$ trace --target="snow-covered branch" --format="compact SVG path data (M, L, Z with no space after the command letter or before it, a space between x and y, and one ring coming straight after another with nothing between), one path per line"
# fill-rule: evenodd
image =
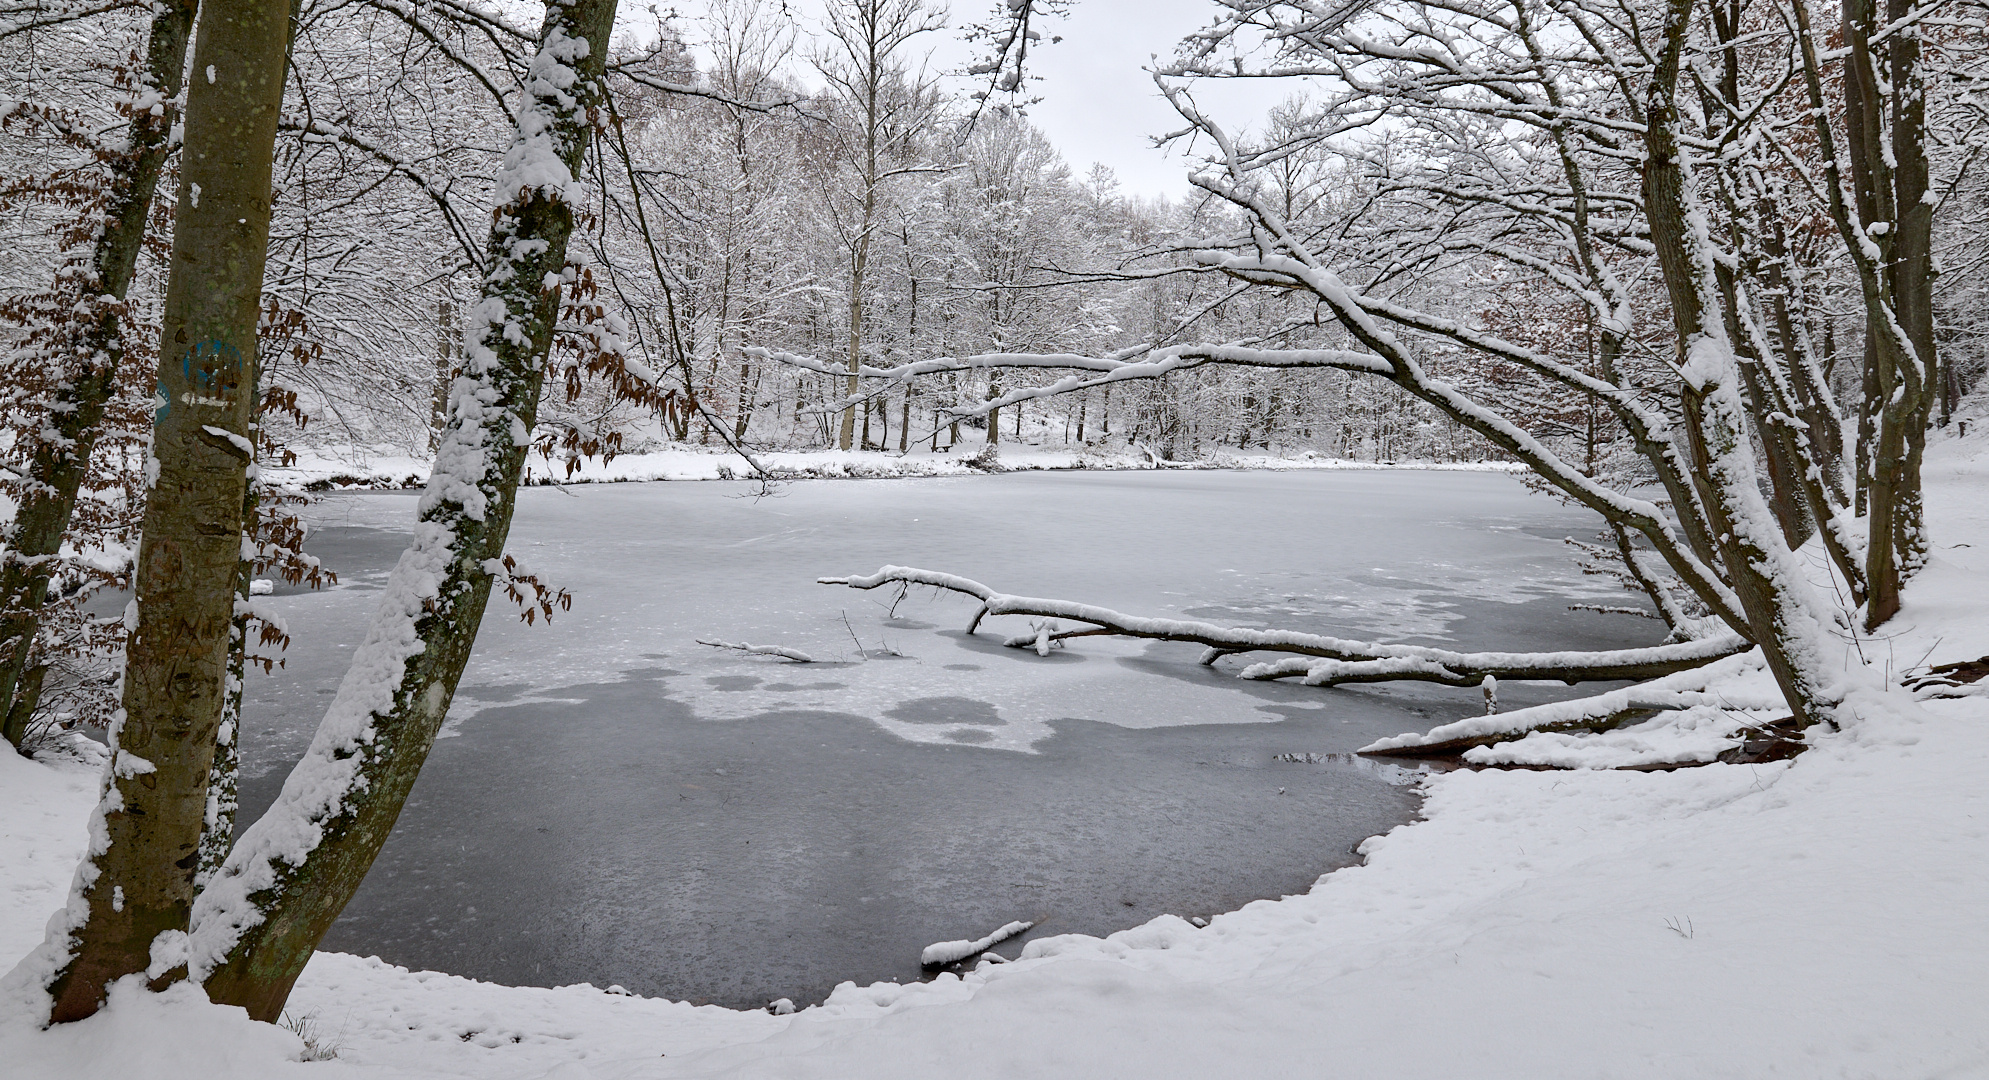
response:
M1640 719L1657 711L1707 707L1735 710L1767 710L1787 707L1780 694L1749 694L1707 691L1714 682L1729 679L1764 666L1758 650L1720 660L1639 685L1594 696L1468 718L1421 733L1410 732L1372 742L1356 751L1366 755L1419 757L1455 755L1471 748L1506 741L1535 731L1606 730Z
M928 968L938 968L972 957L1032 928L1033 922L1019 920L1008 923L987 936L973 940L960 940L936 943L927 946L921 953L921 966Z
M1148 618L1069 601L1001 594L978 582L954 575L909 567L887 566L870 575L818 579L820 583L866 590L892 584L921 585L963 593L982 601L966 629L971 634L985 617L1007 615L1069 620L1086 626L1022 635L1004 641L1006 645L1044 650L1048 643L1073 637L1105 635L1194 643L1208 648L1201 661L1208 665L1225 656L1256 652L1288 653L1314 658L1248 666L1240 675L1256 680L1302 676L1313 685L1400 680L1436 682L1456 686L1478 686L1484 678L1578 682L1656 678L1690 670L1749 648L1748 643L1734 635L1646 648L1603 652L1508 653L1465 653L1419 646L1380 644L1283 630L1225 627L1205 622Z
M768 646L703 639L697 639L697 643L709 647L742 651L750 654L773 656L805 664L815 662L813 657L798 650L779 646Z

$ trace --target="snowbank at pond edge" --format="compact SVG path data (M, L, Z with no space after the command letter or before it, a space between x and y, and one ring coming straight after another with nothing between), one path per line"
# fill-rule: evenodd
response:
M1325 876L1305 895L1251 904L1199 928L1171 915L1102 939L1069 935L1032 941L1014 962L912 985L841 986L825 1003L782 1016L636 998L586 987L508 988L331 953L316 956L289 1003L301 1037L202 1002L197 992L119 993L100 1017L49 1031L0 1015L0 1059L10 1080L116 1077L223 1080L293 1076L386 1078L961 1077L1792 1077L1989 1077L1989 782L1989 696L1875 710L1791 762L1645 772L1452 772L1430 778L1424 820L1363 843L1364 864ZM1935 558L1885 637L1864 643L1898 659L1894 670L1989 653L1989 444L1934 446L1926 471ZM0 952L24 956L64 894L96 783L82 766L34 764L0 753Z
M1292 456L1254 455L1217 449L1207 460L1159 461L1136 450L1003 444L992 460L979 458L980 447L962 447L952 452L912 451L908 453L824 450L755 452L755 456L780 480L961 476L1001 471L1203 469L1293 469L1366 470L1398 468L1514 472L1522 467L1504 462L1435 463L1410 461L1363 462L1339 459L1307 452ZM569 478L562 463L535 456L528 460L525 483L594 483L749 479L753 470L740 457L721 448L684 445L650 452L620 454L611 462L588 461ZM416 488L426 483L430 460L402 455L387 448L325 447L297 449L297 459L291 466L265 468L264 475L280 483L326 488Z

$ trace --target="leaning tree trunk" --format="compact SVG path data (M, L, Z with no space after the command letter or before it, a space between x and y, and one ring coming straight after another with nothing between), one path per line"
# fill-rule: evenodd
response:
M173 254L163 319L153 442L147 465L151 480L135 579L137 618L127 643L122 720L113 725L105 793L92 824L92 840L68 907L24 970L47 978L54 1022L85 1018L101 1007L108 983L136 972L169 979L176 933L188 927L216 733L223 709L256 385L258 315L269 222L274 135L283 91L289 0L208 0L202 14L193 68L208 73L190 86Z
M1828 718L1835 705L1817 646L1820 629L1802 572L1783 540L1760 491L1739 390L1738 361L1717 309L1722 297L1704 210L1694 205L1690 172L1676 132L1679 121L1676 93L1684 44L1690 27L1693 0L1668 0L1664 42L1649 93L1642 192L1679 342L1683 402L1687 432L1706 498L1705 513L1750 629L1800 728Z
M442 721L471 650L503 552L560 303L559 281L573 224L572 188L589 142L617 0L549 2L514 142L498 179L498 206L489 245L491 268L473 314L463 372L452 389L447 427L422 504L416 538L394 571L381 607L315 738L270 811L243 834L220 874L200 895L190 953L191 972L215 1002L243 1006L257 1019L275 1020L314 948L354 893L394 824Z
M188 40L196 8L195 0L161 0L149 28L145 70L134 95L125 152L109 161L109 191L84 283L76 303L74 331L55 342L60 354L47 358L54 367L70 369L54 390L46 426L31 449L18 512L4 535L4 571L0 571L0 737L18 747L37 703L39 679L28 675L54 556L59 552L126 353L122 303L132 281L159 175L170 152Z

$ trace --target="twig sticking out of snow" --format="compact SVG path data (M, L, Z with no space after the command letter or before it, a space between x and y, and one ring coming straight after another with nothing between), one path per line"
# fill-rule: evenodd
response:
M967 594L983 602L966 629L972 634L983 618L995 615L1023 615L1089 624L1044 634L1040 630L1006 640L1006 645L1044 650L1047 644L1073 637L1106 634L1149 639L1195 642L1209 647L1202 663L1209 664L1226 655L1259 651L1293 653L1318 659L1293 659L1250 665L1240 675L1253 679L1300 677L1310 686L1411 679L1476 689L1486 678L1579 682L1658 678L1690 670L1751 647L1736 635L1646 648L1601 652L1520 653L1460 653L1418 646L1377 644L1288 631L1222 627L1210 623L1147 618L1067 601L1000 594L978 582L949 574L907 567L886 566L870 576L820 578L817 582L867 590L894 583L926 585Z
M736 650L758 655L774 656L805 664L816 662L810 655L793 649L777 646L758 646L747 643L733 643L713 640L697 639L697 643L711 647Z
M928 945L921 953L921 966L927 968L937 968L969 958L1030 929L1034 922L1015 921L1005 925L988 936L975 940L962 940L943 942Z

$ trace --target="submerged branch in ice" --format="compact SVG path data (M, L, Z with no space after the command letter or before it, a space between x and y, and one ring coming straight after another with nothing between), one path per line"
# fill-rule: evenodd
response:
M1068 601L1001 594L978 582L954 575L907 567L885 566L872 575L820 578L817 582L869 590L888 584L925 585L963 593L982 601L966 630L971 634L987 616L1016 615L1068 620L1088 625L1045 632L1041 627L1003 642L1011 647L1033 648L1046 656L1049 644L1074 637L1104 634L1148 639L1193 642L1209 647L1201 662L1206 666L1227 655L1261 651L1299 654L1299 658L1247 666L1240 675L1252 679L1302 678L1309 685L1408 680L1477 688L1485 678L1577 682L1652 679L1694 669L1752 647L1748 641L1732 635L1644 648L1598 652L1512 653L1462 653L1420 646L1380 644L1289 631L1224 627L1202 622L1146 618Z
M778 646L760 646L747 643L733 643L715 640L697 639L697 643L711 647L736 650L758 655L774 656L805 664L815 662L813 657L797 650Z
M941 967L969 958L1030 929L1034 923L1026 921L1015 921L1007 924L985 937L975 940L960 940L929 944L921 953L921 966L929 968Z

